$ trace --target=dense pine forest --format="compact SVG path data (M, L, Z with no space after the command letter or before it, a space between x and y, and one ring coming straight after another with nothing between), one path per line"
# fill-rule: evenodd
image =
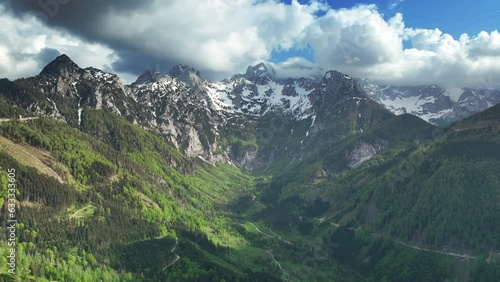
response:
M16 168L18 190L17 281L36 281L496 281L500 277L498 253L500 246L498 192L500 157L495 149L500 139L490 127L462 131L460 124L433 137L428 128L417 120L391 121L389 128L382 125L364 134L343 139L321 157L313 156L302 162L287 166L277 163L263 171L245 171L230 164L210 165L199 159L187 159L159 136L133 125L126 120L102 111L89 110L80 130L48 118L25 121L14 120L0 123L2 152L0 159L2 190L1 198L6 199L7 168ZM398 140L396 144L356 170L347 170L334 160L347 147L361 138L369 139L385 134ZM407 126L410 121L423 128L420 141L396 126ZM8 247L2 241L2 280L10 279L5 266ZM0 220L6 222L6 213L4 207ZM412 176L400 173L412 169Z

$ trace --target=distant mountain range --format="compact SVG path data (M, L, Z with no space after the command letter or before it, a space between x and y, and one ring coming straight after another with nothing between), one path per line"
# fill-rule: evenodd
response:
M500 90L482 89L446 89L436 85L414 86L382 86L371 83L365 79L359 79L361 86L366 93L375 100L385 106L395 114L402 114L407 113L415 115L431 123L438 125L447 125L482 111L494 105L500 103Z

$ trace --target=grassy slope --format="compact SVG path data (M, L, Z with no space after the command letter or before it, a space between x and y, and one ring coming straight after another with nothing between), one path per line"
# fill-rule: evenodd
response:
M0 137L0 150L5 152L12 156L15 160L21 164L32 167L38 170L40 173L45 174L56 179L61 182L63 182L62 178L50 167L43 162L45 162L53 160L48 153L38 149L25 144L19 144L12 141L4 137Z
M5 141L14 146L3 150L15 158L3 154L3 167L16 167L19 171L20 200L31 205L25 205L20 216L25 225L19 239L27 246L31 242L29 258L20 277L28 277L27 268L32 267L36 275L52 279L69 279L70 268L59 265L52 269L53 273L38 270L36 261L55 252L56 260L68 262L68 256L91 254L99 261L91 264L92 258L84 258L75 265L88 265L77 273L96 275L94 266L100 264L109 266L108 274L116 277L150 277L187 280L223 277L245 281L250 273L267 270L266 258L261 263L239 262L233 252L251 244L234 229L235 219L225 211L228 202L237 194L253 189L252 178L243 174L239 169L229 165L212 166L187 160L159 138L116 117L108 126L124 138L111 139L109 133L102 134L101 142L69 126L46 119L24 122L7 122L0 125ZM120 259L124 251L121 246L139 243L147 244L155 238L164 238L170 246L174 237L180 238L178 253L181 258L168 271L160 274L153 269L165 267L154 263L149 270L125 263L126 259ZM49 167L62 165L66 166L74 181L56 185ZM27 152L39 152L39 158L27 159L22 155ZM28 186L33 184L42 190L48 189L44 195L39 195ZM71 195L55 195L57 189L67 189ZM47 220L58 220L58 226L50 225ZM48 182L47 188L40 188L43 182ZM268 274L254 274L265 277L272 279ZM92 209L80 210L89 205ZM117 273L109 267L120 269Z

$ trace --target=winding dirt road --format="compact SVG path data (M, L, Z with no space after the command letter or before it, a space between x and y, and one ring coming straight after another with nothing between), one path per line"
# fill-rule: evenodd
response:
M175 256L174 260L163 268L162 271L163 271L175 264L180 258L181 257L176 254L174 254ZM170 252L171 253L173 253L177 247L178 245L178 240L176 237L176 243Z
M20 121L22 122L26 121L39 119L39 117L26 117L24 118L22 117L18 119L1 118L0 119L0 123L4 122L8 122L14 120Z

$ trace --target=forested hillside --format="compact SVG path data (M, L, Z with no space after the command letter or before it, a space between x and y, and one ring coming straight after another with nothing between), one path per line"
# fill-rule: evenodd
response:
M125 125L128 138L119 138L119 144L106 144L109 140L100 141L80 131L49 119L42 118L37 120L25 122L4 122L0 124L4 137L23 146L12 148L2 147L1 168L14 167L17 171L19 210L19 252L24 255L18 266L18 277L23 280L32 277L44 277L50 280L76 281L76 277L88 277L82 281L110 280L119 281L146 278L150 279L193 280L230 277L249 280L252 273L263 271L257 268L240 269L221 258L214 258L248 242L233 228L233 220L221 210L238 193L252 189L252 179L230 165L221 165L216 168L201 161L188 161L156 136L117 118L113 127L118 135ZM33 168L34 159L29 161L12 158L10 150L26 150L31 147L46 153L34 156L56 171L62 182ZM167 271L162 271L178 254L181 259ZM142 250L159 244L164 251L154 247L156 254ZM176 238L180 241L177 252L169 252L175 246ZM142 264L146 261L150 262L145 269ZM2 180L7 178L2 170ZM6 220L4 212L1 219Z
M291 82L312 92L299 98L292 93L287 99L297 98L306 111L290 111L275 105L261 116L215 110L203 93L208 82L187 68L187 76L200 83L193 86L174 78L156 73L147 73L132 86L123 86L117 77L92 68L82 69L62 55L38 76L12 82L0 80L0 222L9 220L7 182L16 181L16 276L8 275L7 257L11 252L7 237L0 237L0 278L6 281L391 281L500 281L500 110L497 106L446 128L439 128L409 114L396 116L368 98L350 77L331 71L318 81L304 79ZM246 82L230 93L254 99L263 83L274 83L268 76L252 76L248 73L233 80ZM8 173L8 169L15 169L15 180ZM2 225L0 232L7 235L6 225Z

